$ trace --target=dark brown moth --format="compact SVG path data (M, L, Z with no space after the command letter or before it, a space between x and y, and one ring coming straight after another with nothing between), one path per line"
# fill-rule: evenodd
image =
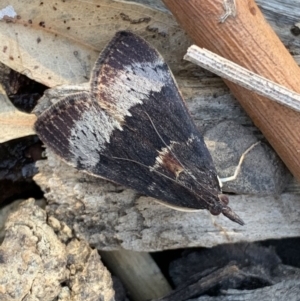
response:
M157 199L166 205L183 211L205 209L216 215L222 213L230 219L242 225L243 221L228 207L228 198L222 195L216 171L210 154L202 138L188 112L171 71L158 52L143 39L130 32L118 32L99 57L92 72L90 83L90 91L74 94L65 98L45 111L39 116L35 125L35 130L45 145L71 165L92 175L104 178L131 188Z

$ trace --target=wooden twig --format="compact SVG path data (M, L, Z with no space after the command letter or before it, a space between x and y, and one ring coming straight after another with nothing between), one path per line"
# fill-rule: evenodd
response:
M242 67L206 49L201 48L193 44L188 50L184 58L185 59L214 73L225 79L227 79L251 91L255 92L290 108L300 113L300 94L295 92L280 85Z
M208 275L200 279L195 283L182 287L178 288L168 295L155 301L159 301L174 301L172 300L182 301L186 300L195 296L203 294L206 291L220 284L224 281L231 277L232 277L240 272L237 266L233 264L228 264L228 265L215 271Z
M105 263L110 269L122 282L128 290L132 300L139 301L154 299L168 294L171 290L171 288L168 282L149 253L143 252L136 252L125 250L121 250L117 251L111 251L109 252L101 251L101 256Z
M203 47L228 59L254 72L296 92L300 93L300 70L297 64L271 28L265 20L254 0L244 1L236 1L236 16L229 16L224 23L220 23L220 18L224 13L224 0L209 0L203 1L193 0L187 1L163 0L185 30L198 46ZM300 141L299 137L300 127L299 113L235 84L225 80L231 91L241 104L256 125L262 132L293 174L300 180Z

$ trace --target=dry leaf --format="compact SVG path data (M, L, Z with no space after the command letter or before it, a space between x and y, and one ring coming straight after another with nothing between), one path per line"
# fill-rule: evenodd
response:
M17 71L24 74L33 79L50 87L62 84L77 84L87 81L92 67L99 53L118 30L130 30L142 36L157 48L166 59L174 73L186 68L187 63L182 60L187 47L191 44L186 35L170 14L141 5L130 2L118 2L110 0L78 1L79 0L54 2L50 1L28 0L25 5L22 0L10 0L11 9L18 14L14 17L4 16L0 23L0 39L2 43L0 51L0 61ZM3 13L5 7L0 7Z
M23 113L17 110L11 103L2 87L0 85L0 130L1 128L0 135L0 143L6 142L6 141L26 136L30 135L34 135L35 133L33 129L33 124L36 119L35 115Z

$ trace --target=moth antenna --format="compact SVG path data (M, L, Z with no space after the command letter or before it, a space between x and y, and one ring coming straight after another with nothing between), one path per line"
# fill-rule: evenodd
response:
M230 208L230 207L226 206L222 208L222 214L231 220L241 225L245 225L244 221Z
M221 178L219 179L222 184L226 182L232 181L236 179L241 169L242 164L246 156L253 148L259 144L260 144L260 141L257 142L253 144L244 152L240 158L238 165L235 170L234 174L231 176L225 178Z

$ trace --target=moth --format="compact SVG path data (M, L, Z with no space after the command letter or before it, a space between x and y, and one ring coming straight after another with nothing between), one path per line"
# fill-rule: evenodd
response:
M243 220L228 207L228 197L222 194L215 167L210 154L186 107L170 69L159 53L142 38L130 32L122 31L116 34L97 60L91 75L89 92L76 93L66 97L50 107L39 116L35 124L35 131L46 146L53 151L66 162L76 168L94 176L101 177L133 189L141 193L155 198L160 202L175 209L184 211L209 210L211 214L217 215L221 213L233 221L243 225Z

